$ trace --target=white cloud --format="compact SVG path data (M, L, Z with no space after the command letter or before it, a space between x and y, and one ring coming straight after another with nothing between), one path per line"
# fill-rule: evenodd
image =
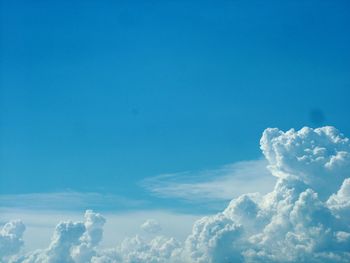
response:
M108 249L101 249L97 245L101 238L101 232L104 221L101 216L88 211L84 222L63 222L57 226L51 243L47 249L19 256L13 262L58 263L82 262L75 259L75 253L82 244L90 244L90 254L84 261L96 263L214 263L251 262L350 262L350 224L349 219L350 209L349 202L350 194L349 162L350 142L334 128L326 127L317 129L304 128L299 131L291 130L286 133L273 128L265 131L261 140L261 147L273 174L278 178L273 190L267 194L245 194L233 199L225 210L215 215L203 217L195 222L191 232L183 242L171 237L159 236L150 239L137 235L126 239L115 247ZM89 230L89 219L94 227ZM16 232L16 238L21 238L21 234ZM91 229L97 229L96 236ZM323 189L328 184L329 188Z
M244 161L224 166L214 170L209 170L194 172L186 172L170 174L166 174L146 179L141 183L145 188L158 197L183 199L188 201L197 202L204 202L228 200L248 192L255 192L266 193L272 190L276 180L270 173L266 167L267 163L265 160L255 160L253 161Z
M125 211L117 213L113 212L105 212L104 215L107 220L104 225L104 233L100 246L105 247L113 247L122 242L124 238L137 235L140 231L140 226L150 218L157 221L161 228L161 234L173 237L179 240L183 240L188 236L191 231L192 226L194 222L204 215L193 214L186 214L163 210L138 210L136 211ZM26 231L24 232L23 239L25 243L24 250L29 251L45 248L50 241L52 233L59 220L62 221L73 221L78 222L82 220L81 216L82 212L72 211L55 210L51 211L42 209L38 210L10 209L0 209L0 217L3 222L10 221L15 218L21 218L26 226ZM146 235L148 233L141 233Z
M160 233L162 229L161 226L156 220L152 219L148 219L141 225L141 229L145 231L146 233L155 234Z
M269 168L274 175L280 178L294 177L304 182L314 189L322 199L326 198L337 190L345 178L350 176L350 144L349 139L345 137L335 128L327 126L322 128L314 129L306 127L298 131L292 129L284 133L277 129L266 129L261 139L261 148L265 156L269 163Z
M338 217L346 219L350 218L350 178L348 178L344 180L344 181L338 192L330 196L330 197L327 201L328 206Z
M170 262L172 258L178 257L180 250L180 243L173 238L169 238L162 236L158 236L149 241L144 240L138 236L133 237L125 239L116 249L114 259L117 262L125 262L152 263L169 261ZM95 258L98 259L99 255Z
M236 262L348 262L350 258L348 233L350 233L350 224L347 218L343 217L344 213L337 213L329 204L338 208L337 204L342 203L347 199L348 185L346 178L348 165L346 158L340 158L334 161L334 157L345 151L341 156L346 156L349 151L349 141L333 128L326 127L314 130L307 128L297 131L291 130L285 133L276 129L268 129L264 132L261 142L261 147L269 163L269 167L275 176L279 177L274 190L266 195L245 195L233 200L223 213L204 219L201 223L202 227L194 229L192 236L198 236L191 240L190 253L192 262L232 262L231 256L235 258ZM330 197L333 202L322 201L328 199L330 192L319 187L328 181L332 189L338 189L343 181L343 185L335 196ZM222 236L229 240L230 245L225 247L220 245ZM200 247L215 249L209 253L198 253ZM220 249L218 261L216 249ZM319 175L321 183L317 182ZM323 147L327 150L318 150ZM322 199L319 198L320 191Z
M0 231L0 260L5 260L12 255L18 252L19 252L23 245L23 241L22 238L25 228L24 224L20 221L19 220L15 220L9 222L4 225Z
M84 234L80 238L80 244L72 249L71 253L75 263L76 262L83 263L91 261L92 257L96 255L96 248L99 244L102 239L103 231L103 227L106 221L104 217L99 214L95 213L88 209L85 214L85 220L84 227L85 225L85 230Z

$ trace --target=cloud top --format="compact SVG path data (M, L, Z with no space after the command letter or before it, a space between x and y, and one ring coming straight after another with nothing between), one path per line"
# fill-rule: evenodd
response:
M305 127L298 131L292 129L286 132L281 131L275 128L270 128L265 130L260 142L263 153L269 163L268 167L274 175L280 178L286 178L293 177L304 182L317 192L320 197L325 198L336 191L345 178L350 177L350 141L334 127L327 126L315 129Z

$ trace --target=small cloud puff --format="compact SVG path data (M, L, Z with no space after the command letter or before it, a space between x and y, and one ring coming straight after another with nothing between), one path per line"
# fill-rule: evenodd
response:
M153 219L148 219L141 225L141 229L147 233L152 234L156 234L162 231L161 225L155 220Z
M14 256L7 262L38 263L59 263L81 262L104 263L219 263L244 262L350 262L350 180L349 176L350 160L350 141L332 127L325 127L317 129L304 128L299 131L291 130L284 132L277 129L266 129L261 139L261 148L268 162L269 168L278 179L273 191L264 195L257 193L243 195L231 201L225 210L215 215L202 218L195 223L191 233L182 244L172 238L158 236L150 240L146 240L139 236L125 240L115 248L104 250L97 247L102 237L102 228L105 222L102 216L87 210L84 222L63 222L57 226L51 243L47 249L20 256ZM10 222L2 231L0 237L1 248L7 245L13 249L5 256L16 253L21 245L21 237L25 227L16 227ZM158 224L149 220L143 225L143 229L153 229Z

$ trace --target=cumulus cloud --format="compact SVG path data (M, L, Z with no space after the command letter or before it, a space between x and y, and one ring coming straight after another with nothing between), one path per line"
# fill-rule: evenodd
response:
M350 176L350 144L349 139L343 136L338 130L333 127L324 127L316 129L306 127L296 132L293 128L285 133L277 129L266 129L261 139L261 148L265 156L269 163L269 168L274 175L280 178L286 178L293 177L304 182L318 193L319 197L326 198L337 190L345 178Z
M132 238L128 238L123 241L121 245L117 246L114 257L110 258L110 260L114 259L117 262L126 262L133 263L131 262L146 263L171 262L172 259L179 257L180 251L180 243L173 238L169 238L162 236L158 236L149 241L148 241L137 235ZM96 260L100 258L97 256Z
M268 162L268 167L277 179L274 189L268 194L254 193L244 194L232 200L224 211L211 216L203 217L194 224L191 234L182 243L170 237L158 236L149 239L139 235L125 240L114 248L104 250L98 247L102 234L102 228L105 221L101 215L86 211L85 222L63 222L57 226L51 243L47 249L17 257L11 262L37 263L55 262L68 263L73 262L114 263L170 263L217 263L252 262L350 262L350 180L349 176L350 150L349 140L333 127L323 127L318 129L304 128L298 131L292 130L285 132L275 129L266 129L261 139L261 148ZM14 232L13 240L20 240L24 228L14 231L4 230L1 235L6 236ZM17 251L20 246L16 245L9 245ZM148 221L146 228L153 225ZM14 229L8 226L3 229Z
M16 221L11 221L5 224L0 231L0 263L2 259L3 261L8 260L9 260L9 257L20 251L23 245L23 241L22 238L25 228L24 224L20 221L18 220L14 220Z
M96 255L96 247L102 239L102 230L105 220L100 214L92 212L91 210L87 210L85 214L85 222L76 222L68 221L59 223L56 227L50 244L47 249L39 250L17 258L14 262L33 263L75 263L90 262L92 258Z
M96 255L96 248L102 239L103 231L103 227L106 221L104 217L88 209L85 214L85 224L84 222L85 229L85 233L81 236L80 240L79 245L72 249L72 257L74 260L74 262L84 263L90 261L92 257Z
M334 214L338 216L340 218L349 219L350 217L350 178L346 178L348 179L345 179L341 187L337 193L331 195L327 202L328 207L332 210Z

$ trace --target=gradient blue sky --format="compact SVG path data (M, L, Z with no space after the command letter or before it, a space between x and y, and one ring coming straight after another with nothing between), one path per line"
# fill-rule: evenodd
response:
M328 0L289 1L37 1L1 0L0 125L0 194L15 194L71 191L115 194L133 199L147 199L154 207L164 201L151 197L140 185L140 181L159 174L212 169L229 163L260 158L259 141L262 132L266 127L297 128L304 126L334 125L348 136L350 135L350 29L349 2Z

